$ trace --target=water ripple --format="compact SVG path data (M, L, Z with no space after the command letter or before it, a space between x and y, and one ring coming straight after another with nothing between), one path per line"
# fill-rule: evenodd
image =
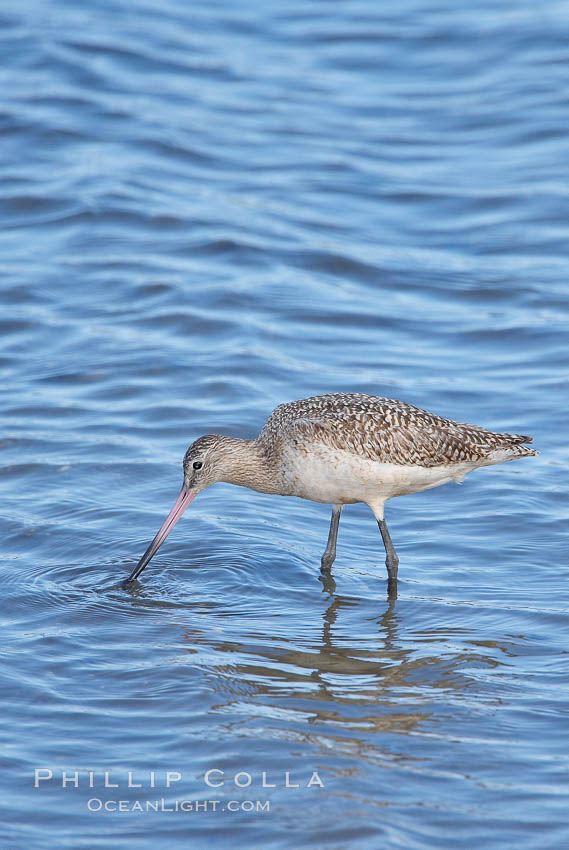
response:
M25 2L0 11L1 163L0 455L3 703L6 791L2 797L6 847L87 848L108 846L116 812L85 813L90 796L112 799L268 800L270 812L194 812L191 838L201 846L250 847L286 848L447 848L457 834L468 848L493 845L566 847L567 560L566 553L567 242L566 8L560 2L455 4L400 3L238 4L140 0L129 8L104 0L82 4ZM333 584L320 581L319 566L329 524L329 507L220 485L201 493L140 578L126 590L122 584L166 515L180 486L183 451L202 432L253 438L277 402L340 389L398 397L456 419L533 434L540 457L475 473L465 482L388 503L387 518L401 558L399 599L387 600L381 541L368 508L352 505L343 512ZM186 847L189 821L178 812L120 812L120 847L141 846L150 823L160 845ZM33 768L52 766L56 780L33 789ZM202 778L212 768L224 770L225 784L212 790ZM61 770L82 772L80 787L61 788ZM176 789L164 787L168 769L184 774ZM104 788L104 771L116 771L120 789ZM239 788L231 777L249 771L252 786ZM305 787L316 770L325 788ZM127 787L129 769L144 788Z

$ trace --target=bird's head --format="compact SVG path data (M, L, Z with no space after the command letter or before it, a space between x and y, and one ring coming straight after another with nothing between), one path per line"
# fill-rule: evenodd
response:
M227 446L228 438L217 435L205 435L196 440L186 451L183 462L184 487L195 495L207 487L223 479L223 473L224 461L227 456Z

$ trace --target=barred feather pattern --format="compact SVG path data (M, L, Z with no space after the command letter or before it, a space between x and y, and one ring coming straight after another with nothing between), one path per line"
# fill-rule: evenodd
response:
M532 437L516 434L492 432L482 427L454 421L431 413L402 401L357 393L334 393L302 399L277 406L266 422L257 440L269 456L279 452L283 442L295 445L299 451L310 451L311 445L319 444L335 450L344 451L372 460L403 466L433 467L466 462L483 465L498 450L506 453L508 459L539 454L523 444L532 442Z

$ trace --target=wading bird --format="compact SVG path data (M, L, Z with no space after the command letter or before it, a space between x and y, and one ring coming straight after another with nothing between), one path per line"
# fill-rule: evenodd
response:
M336 393L307 398L277 406L254 441L218 435L205 435L196 440L187 450L183 462L184 481L180 493L163 525L126 581L125 586L139 576L190 503L200 491L219 481L247 487L262 493L293 496L333 505L327 545L321 561L323 573L329 572L335 557L340 514L344 505L363 502L370 507L377 521L385 549L389 591L396 589L398 560L384 517L384 504L390 498L429 489L453 481L459 482L474 469L539 453L523 444L532 442L532 437L490 431L483 428L446 419L401 401L355 393Z

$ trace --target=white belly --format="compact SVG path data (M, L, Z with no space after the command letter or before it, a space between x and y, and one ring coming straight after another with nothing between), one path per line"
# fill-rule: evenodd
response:
M369 460L347 452L337 451L320 446L313 446L305 453L293 448L285 451L282 459L287 494L315 501L334 504L367 503L378 518L383 518L383 505L387 499L428 489L444 484L452 480L458 481L476 466L472 462L433 467L403 466Z

